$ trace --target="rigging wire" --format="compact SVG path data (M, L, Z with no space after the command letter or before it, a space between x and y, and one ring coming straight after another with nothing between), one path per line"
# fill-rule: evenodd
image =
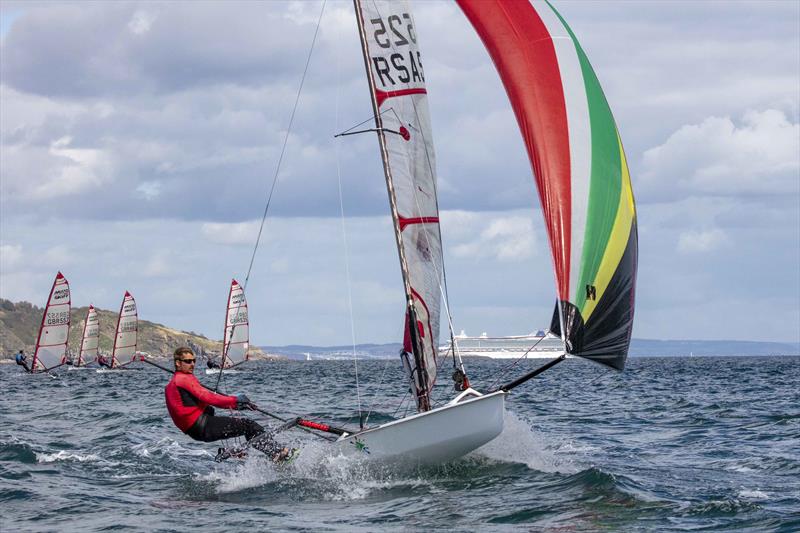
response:
M359 427L363 430L364 424L360 388L358 363L358 359L356 351L356 339L353 309L352 288L350 269L349 250L345 218L342 183L341 168L341 142L335 138L336 167L342 236L344 248L344 263L346 275L346 281L348 297L348 307L349 311L353 360L356 385L356 391L359 419ZM335 105L335 125L338 130L339 116L339 109L341 89L340 74L340 50L337 43L336 49L337 73L337 87ZM337 37L336 42L340 40Z
M275 189L282 162L291 132L298 105L315 46L319 31L327 0L323 0L312 41L310 46L293 107L277 163L261 220L256 240L254 245L246 275L242 288L245 294L252 270L264 227L268 212ZM224 363L226 354L223 348L222 363L214 391L218 390L223 373ZM234 328L231 332L231 338L236 327L234 324Z
M520 362L524 359L526 359L529 353L541 342L546 338L543 336L526 351L522 356L518 358L513 362L506 365L497 372L495 380L487 388L487 390L492 390L497 383L512 369Z

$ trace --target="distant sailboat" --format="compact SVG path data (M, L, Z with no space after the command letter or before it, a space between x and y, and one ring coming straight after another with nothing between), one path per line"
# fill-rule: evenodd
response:
M74 367L81 367L96 361L98 356L99 340L99 320L97 311L91 304L88 309L85 321L80 349L77 361L74 363Z
M69 285L67 279L58 271L52 286L43 315L37 339L36 346L31 366L31 372L46 372L54 369L66 363L66 359L70 321L70 312L71 302Z
M110 364L110 368L116 368L127 365L136 360L138 329L138 317L136 303L132 295L126 290L121 306L118 320Z
M223 346L220 369L210 368L206 370L208 374L218 373L224 370L230 370L249 360L249 327L248 308L243 288L234 278L230 286L226 312Z

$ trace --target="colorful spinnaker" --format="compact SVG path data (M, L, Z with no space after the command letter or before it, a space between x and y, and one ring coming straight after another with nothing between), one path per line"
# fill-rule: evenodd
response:
M231 283L226 314L223 350L223 361L222 368L230 368L238 365L249 359L249 328L247 303L242 286L234 279Z
M31 367L32 372L39 372L48 371L64 364L65 362L69 334L71 301L68 280L58 271L52 286L44 312L38 335Z
M414 22L407 3L389 0L356 0L355 5L361 31L362 45L388 192L406 297L406 308L403 363L415 390L415 399L419 412L431 409L430 394L436 379L441 299L442 257L434 153L424 73Z
M80 350L78 358L74 366L82 366L90 363L96 360L98 355L99 339L99 321L98 314L92 304L88 309L84 325Z
M132 295L126 290L120 309L112 353L111 368L115 368L124 365L128 364L134 361L137 348L138 318L136 304Z
M633 325L635 288L638 252L636 212L627 163L617 127L601 87L584 51L566 22L550 4L543 0L492 1L476 0L456 0L478 33L493 60L506 89L522 133L537 186L549 238L556 279L557 301L551 331L563 337L567 353L589 359L622 370L626 361Z

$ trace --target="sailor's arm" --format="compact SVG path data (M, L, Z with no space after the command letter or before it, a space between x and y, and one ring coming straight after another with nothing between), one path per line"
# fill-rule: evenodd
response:
M237 398L234 396L230 396L217 394L203 387L194 376L190 376L178 385L187 391L201 401L210 405L221 408L232 409L236 409L237 405Z

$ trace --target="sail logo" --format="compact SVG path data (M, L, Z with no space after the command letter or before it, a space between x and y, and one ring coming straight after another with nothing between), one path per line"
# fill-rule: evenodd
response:
M586 299L589 300L596 300L596 286L587 284L586 287Z
M389 15L385 20L381 17L369 19L372 26L372 42L382 49L387 51L378 50L382 55L373 55L371 59L373 68L380 85L386 88L394 88L399 84L424 84L425 80L420 51L416 47L417 41L410 13Z
M124 312L132 312L136 310L136 308L135 303L129 303L124 306L123 309Z
M63 300L69 298L69 288L65 288L57 290L53 293L53 299L54 301Z

